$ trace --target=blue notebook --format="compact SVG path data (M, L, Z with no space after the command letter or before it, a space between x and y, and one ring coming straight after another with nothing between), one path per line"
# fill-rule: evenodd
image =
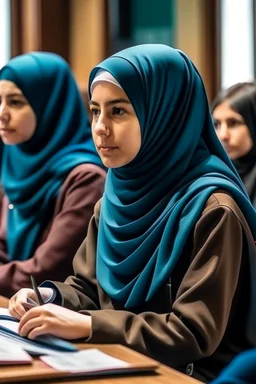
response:
M59 352L74 352L78 350L74 345L67 341L57 337L49 335L45 335L37 337L33 340L23 337L18 334L18 327L19 321L13 317L9 314L7 309L0 308L0 340L2 338L12 340L14 344L18 344L25 350L31 354L36 355L41 355L49 353L54 351Z

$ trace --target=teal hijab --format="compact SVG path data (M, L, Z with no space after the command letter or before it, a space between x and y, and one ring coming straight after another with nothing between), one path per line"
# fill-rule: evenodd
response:
M31 257L38 246L42 233L51 218L59 191L65 179L72 169L82 163L91 163L102 166L92 141L89 123L81 97L74 79L66 62L59 56L51 53L35 52L13 58L0 70L0 80L9 80L15 83L21 90L33 109L37 120L36 132L31 139L19 145L4 145L2 157L1 178L1 183L10 203L14 205L14 209L8 211L7 224L7 247L10 260L25 260Z
M98 280L105 291L111 298L120 302L127 308L134 308L150 300L164 283L168 281L177 262L186 248L186 242L201 214L208 198L218 189L223 189L233 196L246 218L253 234L256 239L256 213L248 198L245 188L218 139L215 133L202 80L189 58L182 52L164 45L154 44L147 44L126 49L105 60L92 70L89 81L89 89L99 69L110 72L121 86L135 109L141 128L142 143L139 153L130 163L122 167L109 170L102 202L99 225L96 272Z

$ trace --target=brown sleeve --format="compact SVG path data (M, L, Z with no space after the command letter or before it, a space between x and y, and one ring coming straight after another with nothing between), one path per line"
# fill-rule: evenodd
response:
M100 308L95 268L95 259L97 243L98 223L101 201L100 199L96 205L95 204L94 214L90 221L86 238L78 250L73 262L73 267L75 272L75 276L69 276L64 283L47 281L41 285L56 288L61 296L62 304L65 307L77 311L85 309L98 309Z
M242 227L239 221L229 207L219 206L204 214L197 223L194 233L194 247L192 256L193 260L183 279L174 302L171 313L159 314L147 312L136 315L126 311L117 311L108 309L92 311L85 311L92 316L92 331L88 342L95 343L120 343L164 362L168 362L174 367L182 366L194 361L212 354L220 342L226 328L232 301L238 282L242 251Z
M65 193L61 193L63 199L61 208L58 213L54 216L50 229L46 238L29 260L23 261L14 261L0 267L0 293L5 296L9 297L22 287L26 287L30 286L30 280L29 275L33 275L39 284L46 279L54 279L62 281L73 271L72 264L73 258L77 250L85 237L90 219L93 213L94 205L100 198L103 192L105 177L104 171L98 167L91 167L80 167L80 172L73 172L73 176L65 186Z
M8 257L6 243L6 228L5 230L6 225L5 224L7 212L7 200L6 196L4 196L2 188L0 186L0 265L8 262Z

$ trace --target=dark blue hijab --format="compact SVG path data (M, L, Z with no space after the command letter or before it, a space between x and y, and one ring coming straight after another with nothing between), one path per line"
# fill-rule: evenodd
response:
M91 163L102 166L93 144L88 120L81 96L67 63L60 57L52 53L34 52L13 58L0 72L0 80L11 80L21 90L33 109L37 119L37 124L35 133L31 139L19 145L4 145L1 172L1 181L4 191L14 208L8 212L7 225L7 246L10 260L26 260L32 256L38 245L44 229L51 218L59 191L65 179L72 169L82 163Z
M142 143L141 148L135 159L125 166L108 171L104 195L101 208L97 250L97 277L102 287L110 297L124 304L126 308L133 308L151 299L171 275L175 266L185 249L187 240L201 214L210 195L218 189L225 190L233 196L246 218L253 234L256 239L256 213L248 198L246 191L238 175L218 139L214 129L203 84L199 74L188 57L182 52L161 44L146 44L124 50L105 60L92 70L89 81L89 90L93 80L99 69L105 70L112 74L122 87L135 109L141 127Z

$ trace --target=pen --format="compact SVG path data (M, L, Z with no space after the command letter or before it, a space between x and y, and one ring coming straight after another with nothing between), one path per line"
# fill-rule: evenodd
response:
M31 283L32 283L32 287L34 291L37 298L38 304L43 306L44 302L41 295L36 283L36 282L33 276L30 275Z

